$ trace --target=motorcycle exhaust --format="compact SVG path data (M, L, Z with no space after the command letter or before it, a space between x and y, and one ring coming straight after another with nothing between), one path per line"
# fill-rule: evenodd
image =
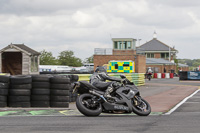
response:
M108 101L104 98L104 96L100 94L99 94L92 90L89 90L90 93L100 97L101 98L106 102Z

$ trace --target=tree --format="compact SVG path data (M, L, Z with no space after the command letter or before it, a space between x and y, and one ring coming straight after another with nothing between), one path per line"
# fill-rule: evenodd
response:
M84 62L87 63L93 63L93 55L91 56L87 58L86 58Z
M74 56L74 52L69 50L65 50L67 51L63 51L59 54L58 59L58 61L60 65L64 65L77 67L82 66L82 60Z
M178 59L174 59L174 61L176 64L176 70L178 73L178 67L179 67L178 63L179 63Z
M40 64L43 65L57 65L57 61L55 57L54 58L51 52L48 52L44 50L39 53L41 53L40 58Z

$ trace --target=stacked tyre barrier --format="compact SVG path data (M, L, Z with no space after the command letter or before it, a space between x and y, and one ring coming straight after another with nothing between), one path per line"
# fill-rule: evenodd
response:
M52 77L50 80L51 85L50 86L51 90L50 88L50 107L63 107L68 108L69 106L69 91L71 88L71 83L69 78L65 76L54 76L56 77Z
M9 76L0 76L0 107L7 107L7 100L9 85L9 79L10 81Z
M30 97L31 97L32 80L32 77L30 76L11 76L10 79L10 86L8 100L8 106L11 107L31 107Z
M70 100L71 102L76 100L77 94L72 94L72 89L73 83L78 81L78 75L59 75L55 76L49 75L24 75L10 76L0 75L0 107L26 107L24 108L33 107L57 107L68 108L69 104Z
M33 75L32 78L32 89L31 102L31 106L34 107L50 107L50 78L49 76L41 75L43 76L39 75Z

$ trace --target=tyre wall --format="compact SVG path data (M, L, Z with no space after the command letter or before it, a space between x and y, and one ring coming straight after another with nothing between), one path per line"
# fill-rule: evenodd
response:
M0 74L0 107L7 107L7 100L9 85L9 76L1 76Z
M73 102L76 100L77 94L72 94L72 83L78 81L78 75L53 75L55 76L49 75L26 75L10 76L0 75L0 107L22 107L26 108L31 107L39 107L68 108L69 106L69 102Z
M41 75L33 75L32 78L32 83L31 100L31 106L34 107L50 107L50 80L51 76Z
M71 85L70 78L69 78L66 76L55 76L50 79L50 85L51 83L50 88L50 107L64 107L68 108L69 106L69 90L71 89Z

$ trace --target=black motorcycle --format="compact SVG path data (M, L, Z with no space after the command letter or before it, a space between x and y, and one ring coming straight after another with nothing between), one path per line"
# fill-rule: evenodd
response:
M152 73L147 73L147 79L150 81L152 77Z
M148 116L151 112L151 108L149 103L140 96L140 93L136 86L125 77L125 75L120 75L121 78L125 79L123 83L113 92L111 94L112 98L105 98L104 96L104 92L95 87L86 81L82 81L76 82L73 89L73 93L77 92L79 95L76 100L76 104L77 108L83 115L88 116L99 116L102 112L105 113L130 113L134 112L136 114L140 116Z

